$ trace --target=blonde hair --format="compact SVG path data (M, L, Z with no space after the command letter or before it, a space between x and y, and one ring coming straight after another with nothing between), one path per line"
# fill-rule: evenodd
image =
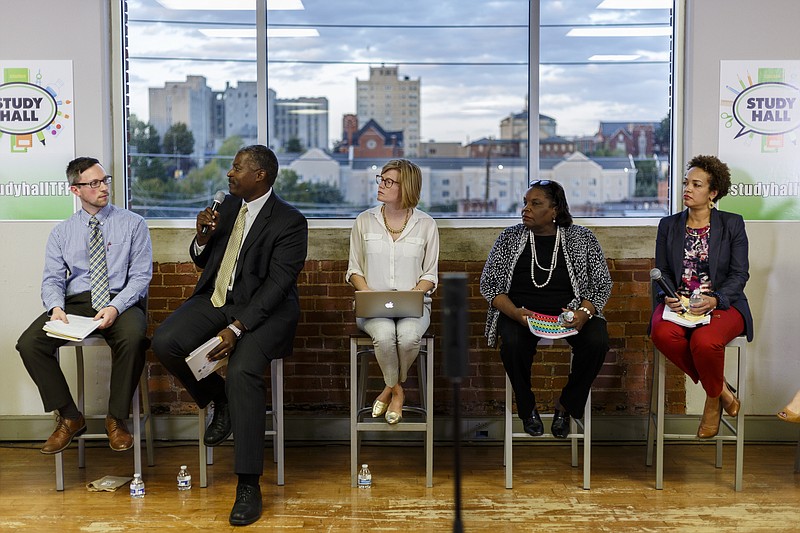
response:
M394 159L386 163L381 170L381 174L393 169L397 170L399 174L401 190L401 208L415 208L419 202L422 184L422 174L420 168L414 163L406 159Z

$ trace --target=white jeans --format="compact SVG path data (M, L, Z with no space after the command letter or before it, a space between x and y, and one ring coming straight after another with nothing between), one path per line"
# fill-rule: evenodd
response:
M356 324L359 329L369 334L373 341L377 361L382 371L386 386L390 387L406 381L408 370L417 358L422 338L429 326L431 309L430 303L426 303L423 308L423 316L419 318L402 318L398 319L384 318L356 318Z

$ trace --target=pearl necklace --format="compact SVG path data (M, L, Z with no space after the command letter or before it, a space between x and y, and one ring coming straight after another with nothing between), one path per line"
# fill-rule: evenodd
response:
M398 230L391 228L388 223L385 213L385 203L381 208L381 212L383 219L384 225L388 232L392 234L401 234L405 229L407 225L410 218L411 210L409 209L407 210L405 220L402 227Z
M531 277L533 284L536 288L544 288L549 282L555 269L557 263L560 238L560 227L557 226L555 243L549 269L545 268L538 264L536 255L535 238L533 231L529 231L529 238L532 250ZM544 271L548 271L548 276L545 282L541 284L538 284L535 279L535 267L537 267Z

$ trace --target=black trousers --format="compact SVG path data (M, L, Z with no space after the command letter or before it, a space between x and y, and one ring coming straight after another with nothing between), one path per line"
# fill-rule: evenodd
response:
M573 418L582 419L587 398L593 382L603 365L609 344L606 320L594 318L587 322L578 334L565 338L572 348L573 355L571 369L567 383L562 390L559 403ZM531 369L539 338L531 333L529 329L501 313L498 320L498 333L501 338L500 355L515 394L518 410L518 416L523 420L532 416L536 402L531 383Z
M144 368L146 350L149 342L146 336L146 318L142 307L135 305L119 315L109 328L94 330L105 338L112 352L108 414L119 419L128 419L132 397ZM68 341L47 336L42 328L49 317L44 312L21 335L16 346L26 369L38 388L45 411L53 411L64 407L73 401L66 379L56 357L56 350ZM97 314L91 305L91 296L89 291L66 298L65 313L92 317Z
M210 294L192 296L165 320L155 333L153 340L153 351L164 366L179 379L200 408L205 407L212 401L227 395L234 437L235 473L261 475L263 471L266 400L266 389L264 377L271 362L270 358L264 354L253 337L246 334L237 342L234 352L229 356L225 379L216 373L197 381L185 361L190 352L217 334L231 322L223 307L215 308L210 301Z

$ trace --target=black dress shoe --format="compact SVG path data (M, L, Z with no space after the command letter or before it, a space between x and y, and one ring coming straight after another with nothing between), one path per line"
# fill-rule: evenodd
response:
M554 437L564 439L568 436L570 429L570 416L567 412L556 409L554 414L551 428L551 432Z
M204 442L206 446L214 447L226 440L232 433L232 426L228 406L227 402L226 404L215 404L213 417L206 430L204 436Z
M531 417L529 418L523 419L523 427L525 432L532 436L539 436L543 435L544 431L544 425L539 414L537 409L534 409Z
M252 524L258 520L262 513L262 497L260 487L256 485L247 485L243 484L237 486L236 499L229 518L229 524L236 526L240 526Z

